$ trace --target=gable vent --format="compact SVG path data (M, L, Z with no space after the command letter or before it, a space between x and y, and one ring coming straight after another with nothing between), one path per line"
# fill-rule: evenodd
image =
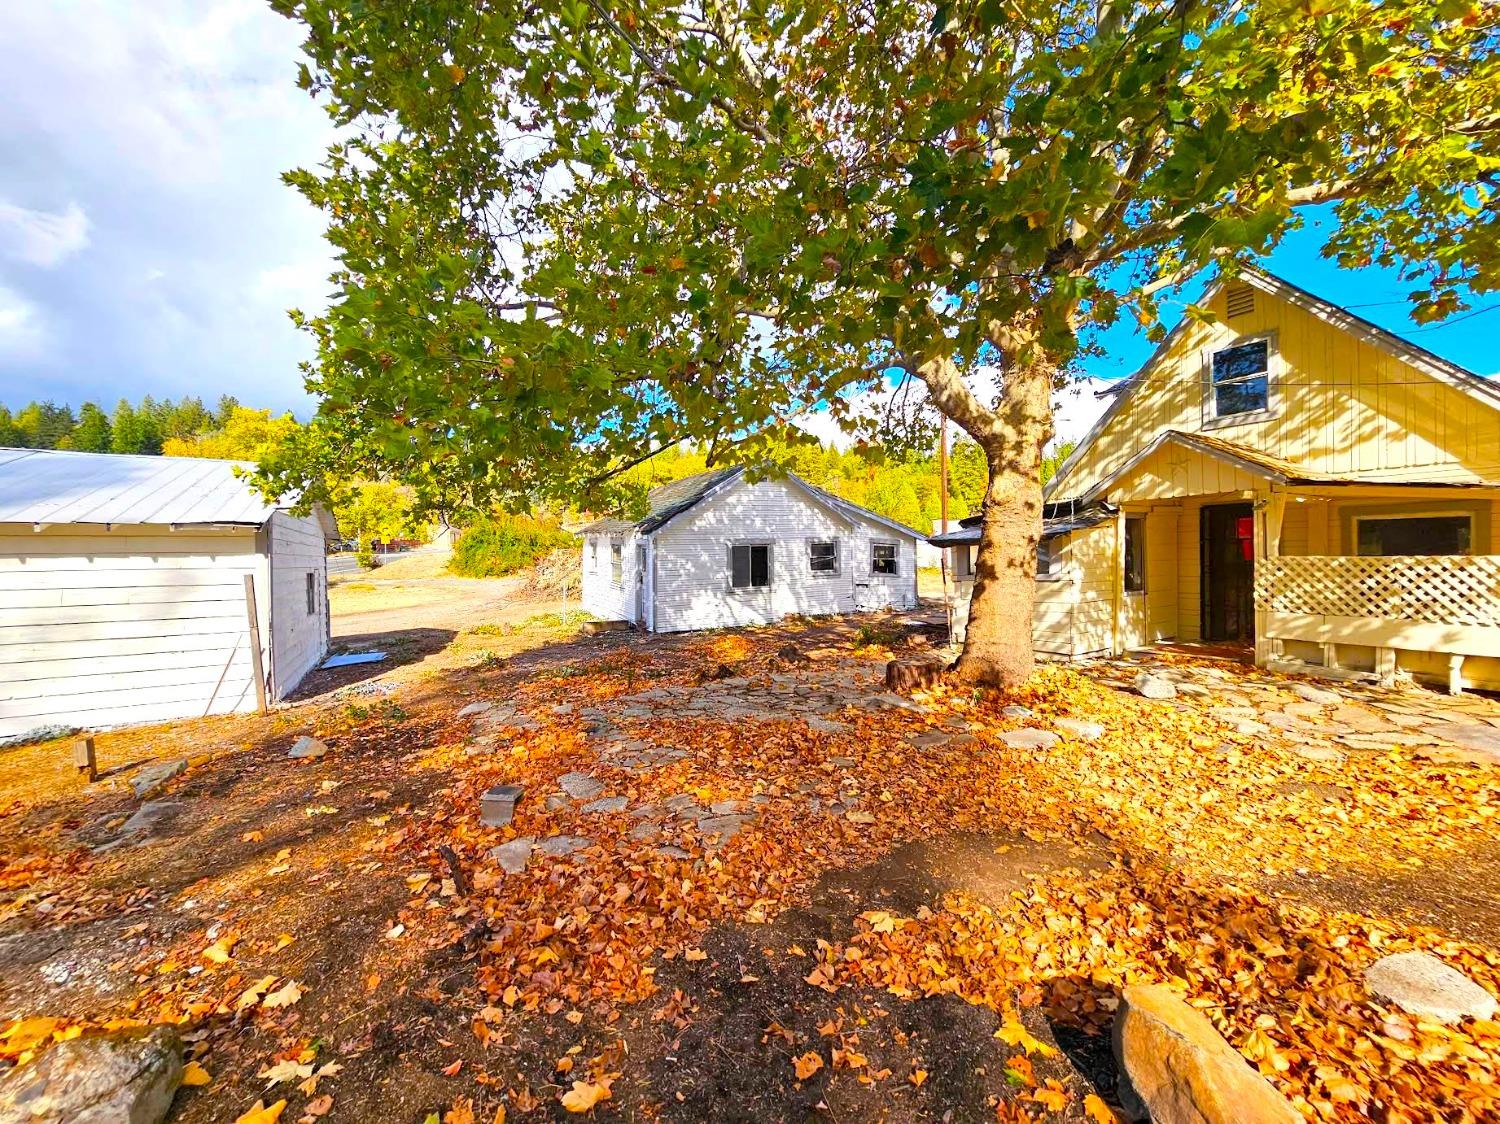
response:
M1255 306L1255 294L1253 288L1244 284L1233 284L1227 287L1225 297L1227 314L1229 318L1235 318L1253 313Z

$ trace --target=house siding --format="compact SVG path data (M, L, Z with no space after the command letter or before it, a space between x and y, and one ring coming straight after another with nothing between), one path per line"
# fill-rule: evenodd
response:
M793 614L824 615L879 608L915 607L915 537L863 519L847 520L809 497L797 484L782 479L738 484L711 497L665 525L653 535L654 628L664 632L766 624ZM733 590L730 583L730 547L737 542L764 542L772 544L771 586L763 590ZM838 540L840 567L837 575L814 575L808 565L808 542ZM871 572L871 545L878 541L897 543L897 575L878 575Z
M0 524L0 737L52 724L97 727L253 709L256 703L247 639L244 575L255 577L262 643L270 643L268 579L265 536L254 531L172 531L166 526L117 527L113 531L77 526L32 527Z
M585 611L599 620L635 622L636 608L635 586L637 574L636 547L641 537L632 531L613 534L592 533L585 536L582 558L582 604ZM617 586L612 580L610 549L612 543L618 543L622 549L622 580Z
M330 627L327 587L326 545L321 525L313 516L295 517L286 512L276 512L267 524L271 557L271 697L277 701L291 692L305 675L321 661L328 651ZM307 574L313 574L314 613L307 613Z

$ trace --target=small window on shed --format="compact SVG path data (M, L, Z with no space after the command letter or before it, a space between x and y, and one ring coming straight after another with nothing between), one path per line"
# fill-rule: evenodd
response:
M1062 542L1060 538L1044 538L1038 543L1037 560L1037 578L1042 579L1047 579L1058 575L1062 568L1059 555Z
M764 588L770 586L771 560L771 546L767 544L736 544L731 547L731 586L736 589Z
M871 568L873 574L894 575L898 573L897 544L885 542L876 542L872 545Z
M306 608L308 616L314 616L317 612L316 580L314 572L306 572Z
M819 541L809 543L809 569L811 573L836 575L839 570L838 543L834 541Z
M976 547L969 545L961 545L953 548L955 577L961 580L971 580L974 576L974 558Z
M619 542L611 541L610 549L611 583L617 586L623 584L623 545Z
M1127 592L1144 592L1146 588L1145 533L1145 517L1130 517L1125 520L1124 555L1124 587Z

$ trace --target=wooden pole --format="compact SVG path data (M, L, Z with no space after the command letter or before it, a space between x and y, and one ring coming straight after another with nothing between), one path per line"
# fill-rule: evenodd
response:
M940 418L939 453L940 483L940 519L942 533L946 534L949 529L949 515L948 492L949 488L947 422L947 416L943 414ZM953 637L953 608L949 591L948 570L948 547L944 546L940 550L940 566L946 621L950 645Z
M91 736L86 736L75 741L73 749L73 759L79 774L85 776L88 784L97 781L97 767L94 740Z
M244 574L245 593L248 622L248 635L258 712L265 715L268 711L266 683L263 667L260 636L253 574Z

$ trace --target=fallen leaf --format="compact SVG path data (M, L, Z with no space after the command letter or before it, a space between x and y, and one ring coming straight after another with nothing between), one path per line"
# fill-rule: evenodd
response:
M334 1100L332 1094L323 1094L311 1100L304 1106L303 1111L307 1115L318 1117L325 1115L331 1110Z
M299 984L293 980L288 980L282 987L267 995L261 1005L266 1009L273 1009L292 1006L300 1001L303 993Z
M212 1082L212 1077L197 1061L188 1061L184 1067L181 1083L186 1086L192 1087L206 1085Z
M250 1110L236 1118L235 1124L275 1124L280 1118L287 1105L286 1099L282 1099L267 1107L262 1100L258 1100Z
M568 1111L574 1113L582 1113L590 1111L597 1104L612 1097L608 1084L574 1081L570 1091L562 1095L560 1099L562 1106Z
M995 1033L995 1037L1024 1050L1028 1055L1037 1053L1046 1058L1056 1056L1058 1052L1055 1048L1033 1037L1020 1022L1013 1018L1007 1018Z
M1084 1099L1083 1106L1088 1115L1098 1124L1119 1124L1118 1118L1114 1111L1096 1094L1090 1093Z
M820 1054L815 1051L810 1051L793 1059L794 1069L798 1080L806 1080L823 1067L824 1063Z

